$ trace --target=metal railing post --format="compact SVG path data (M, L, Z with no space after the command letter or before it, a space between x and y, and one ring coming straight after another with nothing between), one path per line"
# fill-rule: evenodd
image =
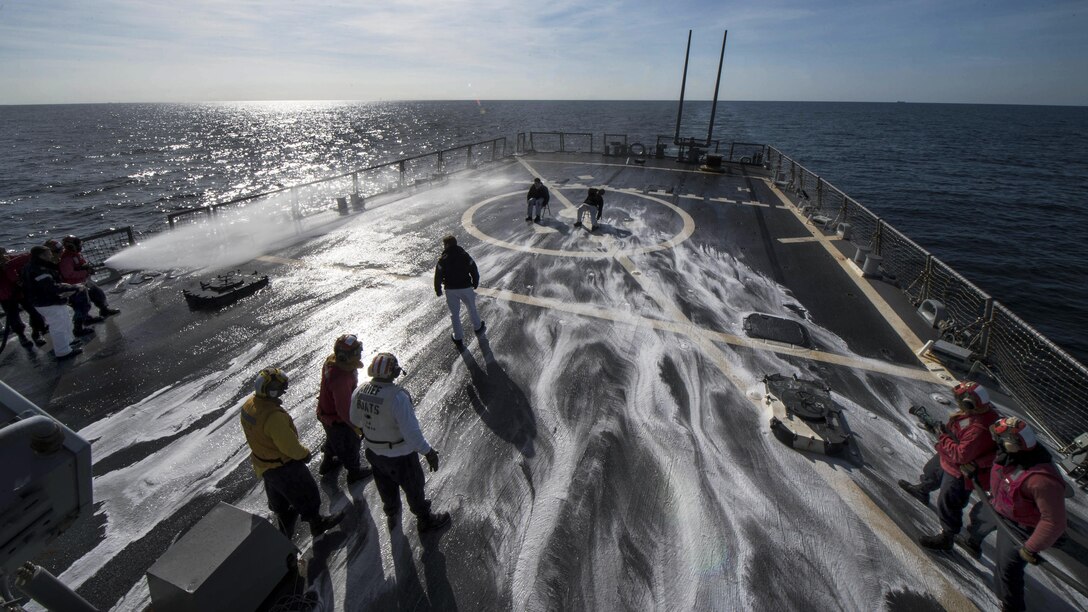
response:
M823 189L824 181L818 176L816 176L816 195L817 209L822 211L823 207Z
M467 159L466 163L468 168L473 168L473 145L469 144L467 150Z
M981 358L986 359L989 355L989 346L991 335L991 331L994 318L994 300L991 298L987 298L985 304L983 318L984 322L980 333L982 337L981 340Z
M882 229L884 224L883 220L878 218L877 220L876 229L872 242L871 250L873 254L881 255Z
M444 155L445 151L441 149L438 153L437 166L438 173L442 173L444 166Z
M560 152L566 152L565 147L565 136L564 132L559 132L560 142Z
M406 162L403 160L398 163L399 171L398 184L398 188L402 189L405 187L406 181L405 174L406 176Z
M297 219L301 218L301 213L299 201L298 187L291 187L292 203L292 211L293 217Z
M933 256L927 253L924 274L925 281L922 288L921 301L929 299L932 288L932 276Z
M353 172L352 176L353 188L353 194L357 196L359 195L359 181L358 172Z

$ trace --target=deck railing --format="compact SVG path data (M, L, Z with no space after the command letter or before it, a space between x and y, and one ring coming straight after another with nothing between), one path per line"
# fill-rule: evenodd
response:
M810 218L824 220L827 229L835 229L842 223L849 224L853 244L880 256L886 280L896 283L917 307L925 299L938 299L945 307L950 320L941 330L942 338L969 349L987 367L1041 428L1064 448L1079 435L1088 432L1088 368L946 264L922 248L861 204L774 147L768 147L767 165L776 183L794 196Z
M93 267L100 268L109 257L125 248L136 244L135 236L132 225L120 228L112 228L82 238L82 254Z
M170 213L167 217L169 227L173 229L185 225L204 222L227 215L241 215L252 205L261 203L261 215L282 213L299 219L335 208L337 198L369 198L445 179L450 174L477 167L481 163L493 162L508 155L505 136L450 148L399 159L321 179L241 197L215 204Z

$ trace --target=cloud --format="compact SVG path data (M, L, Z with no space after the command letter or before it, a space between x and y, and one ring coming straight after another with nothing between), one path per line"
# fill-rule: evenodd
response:
M487 0L349 2L219 1L104 0L93 3L64 0L56 2L14 2L0 12L0 80L18 85L0 92L0 103L116 100L161 101L298 98L311 99L439 99L674 98L678 89L686 31L694 26L689 96L710 98L723 28L730 30L722 90L735 99L808 99L813 90L782 80L799 71L807 81L836 81L822 99L881 99L882 92L902 87L903 74L917 80L908 87L939 94L941 85L906 68L923 65L946 73L948 64L968 71L969 58L988 57L1011 66L1003 78L1015 91L1036 84L1035 68L1056 59L1072 69L1087 69L1088 44L1082 35L1088 14L1075 3L1048 4L1040 9L1007 1L950 3L926 0L899 2L713 2L705 0L648 3L625 0L535 2ZM1088 84L1068 84L1039 92L1042 99L1064 103L1088 103Z

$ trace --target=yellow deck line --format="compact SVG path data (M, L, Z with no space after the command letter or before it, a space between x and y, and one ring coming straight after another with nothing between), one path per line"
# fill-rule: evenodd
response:
M828 239L824 237L817 237L810 236L806 237L778 238L777 242L784 244L811 243L812 242L821 242Z
M802 212L791 203L771 180L763 179L785 208L790 210L810 235L819 242L846 273L851 280L866 297L878 310L895 332L916 355L924 344L872 285L860 275L850 259L842 254L833 244L835 239L823 235L814 227L808 223ZM936 382L941 378L948 380L955 379L944 367L936 362L919 360L933 375L932 381Z

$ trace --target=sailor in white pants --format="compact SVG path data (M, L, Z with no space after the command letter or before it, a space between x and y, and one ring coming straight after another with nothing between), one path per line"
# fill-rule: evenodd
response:
M445 289L445 297L450 311L454 342L463 338L463 328L461 318L461 304L463 303L467 308L470 320L477 334L482 333L484 324L477 311L474 287L458 289Z
M468 309L470 319L477 337L485 332L485 323L478 314L475 301L475 291L479 283L479 274L476 264L466 251L458 245L455 236L449 235L443 238L444 249L435 268L434 285L437 296L441 297L444 290L451 317L453 330L452 341L461 347L464 336L460 315L462 302Z

